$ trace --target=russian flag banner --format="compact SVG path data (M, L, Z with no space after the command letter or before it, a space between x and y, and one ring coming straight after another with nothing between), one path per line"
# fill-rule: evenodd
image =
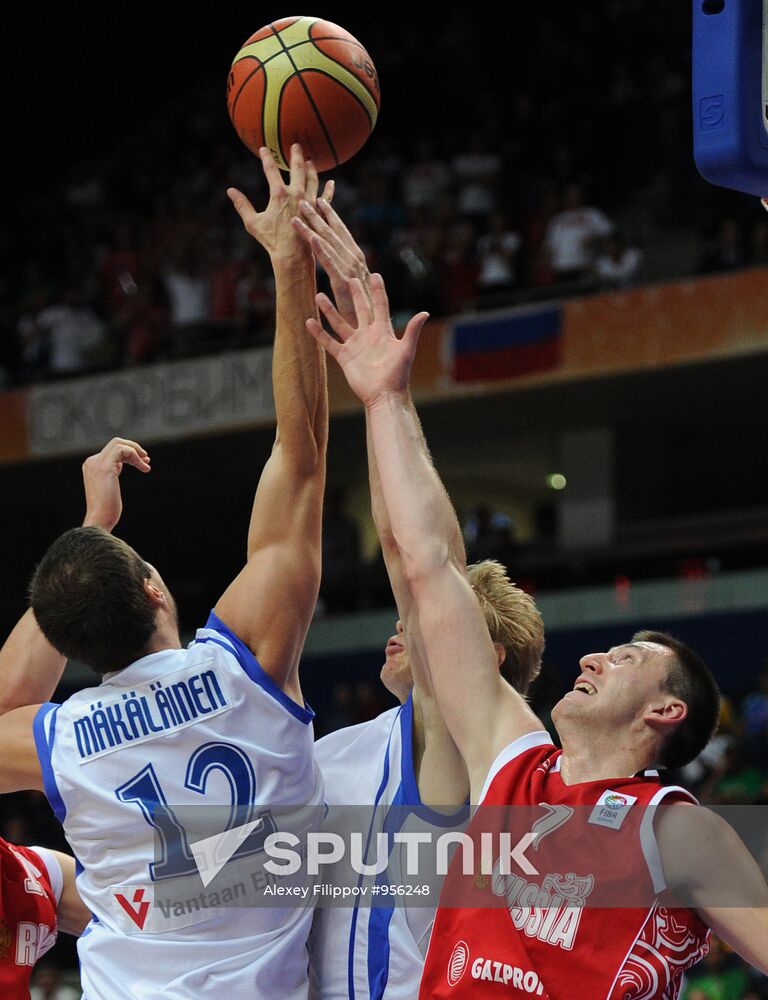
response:
M479 316L455 321L452 328L453 376L456 382L496 381L516 378L557 367L560 362L562 331L562 307L549 304L546 307L486 317Z

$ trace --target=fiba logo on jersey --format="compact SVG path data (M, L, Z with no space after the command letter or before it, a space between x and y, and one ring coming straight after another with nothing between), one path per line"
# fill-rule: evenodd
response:
M637 801L637 797L619 793L608 789L600 798L592 811L588 820L589 823L616 830L620 830L630 809Z
M625 807L628 803L627 798L617 793L612 793L605 798L604 804L609 808L615 810L619 810Z
M456 944L450 957L448 965L447 979L450 986L456 986L461 979L467 967L469 960L469 948L465 941L461 940Z

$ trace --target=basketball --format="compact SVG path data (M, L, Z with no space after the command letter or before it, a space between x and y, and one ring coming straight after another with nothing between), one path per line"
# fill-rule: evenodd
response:
M312 17L288 17L267 25L249 37L235 57L228 77L227 100L230 118L241 140L255 155L262 146L269 147L281 169L287 170L291 144L298 142L319 171L328 170L348 160L362 147L376 123L380 101L378 76L372 61L365 49L349 32L330 22Z

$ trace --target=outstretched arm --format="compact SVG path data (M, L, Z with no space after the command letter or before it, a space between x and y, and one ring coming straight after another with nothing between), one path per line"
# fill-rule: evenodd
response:
M406 629L407 652L413 675L413 754L414 768L422 804L438 806L460 806L466 801L469 791L469 782L464 762L439 710L417 637L412 638ZM350 283L355 277L361 282L366 299L371 303L370 276L364 254L341 219L327 200L320 198L314 206L305 200L299 205L303 217L294 219L294 225L328 275L338 312L351 327L356 324L356 315ZM369 417L366 409L366 436L372 513L399 616L402 623L415 622L411 612L412 594L403 573L401 555L393 533L386 504L383 497L376 455L372 443ZM457 565L465 566L465 551L459 526L454 516L451 552ZM413 418L418 424L418 416L413 408Z
M365 404L385 503L414 605L405 627L425 658L443 717L467 764L473 800L478 795L494 757L514 738L542 727L523 699L500 679L494 647L477 601L464 574L463 561L457 563L452 546L455 512L429 458L408 392L408 379L425 313L411 319L401 340L395 337L390 323L387 296L380 275L371 277L372 307L368 302L357 279L350 283L357 316L357 329L345 322L325 296L318 296L318 304L340 340L332 339L315 320L307 322L308 329L340 364L351 388Z
M369 412L366 408L366 433L372 512L400 619L405 625L405 639L414 682L413 745L414 768L422 804L433 806L460 806L467 800L469 793L469 780L465 763L441 713L430 674L424 658L423 643L418 633L420 619L413 609L413 595L404 571L402 558L384 498ZM460 528L454 514L448 548L450 560L463 574L466 570L466 558ZM421 430L418 416L409 395L407 400L414 425ZM426 441L421 433L422 447L428 456Z
M276 330L272 369L277 431L272 453L263 470L254 501L247 543L247 563L216 604L216 614L251 647L265 670L297 701L301 700L297 671L299 658L315 606L320 578L322 498L324 489L328 415L326 377L323 351L305 334L305 320L316 315L314 265L311 251L294 231L291 222L300 200L316 201L318 181L314 167L304 159L299 145L292 147L290 181L285 185L270 152L263 148L260 154L271 197L265 212L258 213L243 194L231 188L228 193L248 232L268 250L274 271L277 297Z
M41 632L31 608L19 620L0 651L0 715L22 706L44 702L52 696L64 670L66 659L51 646ZM120 438L114 438L97 454L86 459L82 468L86 500L85 526L99 526L110 532L118 522L122 511L122 504L119 479L123 466L129 464L143 472L150 472L150 459L148 454L138 443Z

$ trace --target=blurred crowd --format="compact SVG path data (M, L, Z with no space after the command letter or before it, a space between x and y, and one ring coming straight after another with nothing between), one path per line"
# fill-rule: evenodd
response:
M95 223L106 210L106 194L100 177L66 192L72 224L67 239L76 240L65 269L50 273L35 259L25 268L21 301L15 315L11 350L4 363L12 380L22 382L193 355L200 352L270 343L274 320L274 289L267 261L243 232L223 194L228 183L245 188L258 205L267 198L252 160L223 143L220 162L183 181L177 178L170 198L158 193L152 215L126 214L97 231ZM532 295L571 294L597 287L625 287L638 279L643 255L637 247L629 246L605 211L586 203L583 186L575 181L547 189L524 216L513 217L501 194L505 183L503 156L492 150L487 135L478 130L463 153L438 153L430 140L419 141L410 160L393 153L385 137L377 138L351 178L339 178L335 203L366 252L371 268L384 272L396 315L426 307L435 316L506 305ZM189 213L190 194L201 202Z
M621 224L631 206L643 205L659 240L665 230L693 226L699 230L699 270L717 270L768 261L768 221L756 220L752 201L723 193L696 181L689 148L689 68L687 11L669 9L664 32L649 18L642 0L605 0L596 4L516 10L513 34L491 32L468 11L450 8L437 26L423 13L405 25L372 26L364 41L377 60L384 96L381 122L361 153L337 172L336 204L375 267L385 273L395 314L426 308L437 316L600 288L624 287L642 279L648 223L624 233ZM224 192L230 184L247 191L257 206L267 199L259 168L233 134L218 84L191 80L188 91L142 123L134 134L115 139L97 160L77 162L63 182L19 207L22 229L4 291L0 367L5 382L12 384L269 342L273 323L273 290L267 262L242 231ZM429 101L429 114L415 115L402 104L416 93ZM598 60L592 57L596 38L612 39ZM431 52L429 63L421 58L423 34L428 28ZM452 69L435 79L434 66ZM410 86L396 86L405 73Z

